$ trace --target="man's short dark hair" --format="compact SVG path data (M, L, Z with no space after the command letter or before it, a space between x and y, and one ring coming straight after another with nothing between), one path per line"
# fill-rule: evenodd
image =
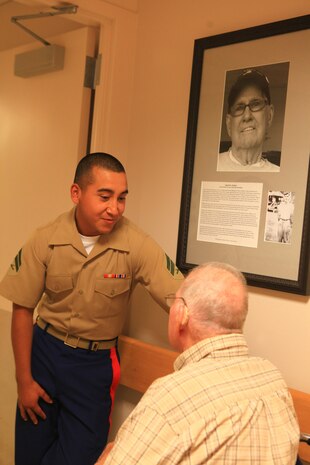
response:
M120 173L125 171L124 167L120 161L116 158L108 153L100 152L96 152L88 154L81 159L78 164L76 170L74 178L74 183L75 183L82 187L92 182L92 178L91 176L93 167L98 167L110 171Z
M271 102L270 91L268 78L262 73L255 69L248 69L238 76L236 81L231 88L228 97L228 113L243 89L247 87L252 85L260 89L263 94L266 98L269 105Z

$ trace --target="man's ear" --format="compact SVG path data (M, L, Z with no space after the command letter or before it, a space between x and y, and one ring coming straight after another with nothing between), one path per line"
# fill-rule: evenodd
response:
M267 122L268 126L268 129L271 125L273 120L274 114L274 105L270 104L269 107L268 118Z
M231 137L231 116L230 114L226 114L226 127L228 135Z
M189 312L187 306L184 304L183 304L180 311L180 326L182 329L186 327L188 323L189 319Z
M73 202L73 203L78 204L79 202L81 191L81 189L79 185L75 183L73 184L72 185L70 190L71 194L71 198Z

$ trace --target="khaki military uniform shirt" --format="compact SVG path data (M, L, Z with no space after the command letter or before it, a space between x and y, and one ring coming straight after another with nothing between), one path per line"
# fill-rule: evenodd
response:
M169 258L153 239L124 217L117 223L112 233L101 236L88 256L76 227L74 216L75 209L58 217L55 221L37 230L17 255L8 272L0 284L0 294L18 305L34 309L38 304L38 313L40 317L61 331L93 340L114 338L120 334L124 323L130 295L137 283L141 283L162 308L167 308L164 298L166 294L176 292L181 283L182 275Z

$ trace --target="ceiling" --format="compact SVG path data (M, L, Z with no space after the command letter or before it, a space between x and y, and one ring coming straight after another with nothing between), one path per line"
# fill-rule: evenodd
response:
M56 10L43 4L34 5L28 4L23 0L21 2L10 0L0 0L0 51L2 51L33 42L40 42L11 21L11 17L31 14L51 12ZM84 26L73 18L76 14L63 14L51 17L41 18L22 20L18 21L44 40L51 36L71 31Z

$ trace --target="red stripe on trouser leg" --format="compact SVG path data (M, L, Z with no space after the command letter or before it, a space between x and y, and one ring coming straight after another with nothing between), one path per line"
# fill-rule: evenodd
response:
M120 366L116 350L116 348L115 347L110 350L110 356L111 360L113 377L110 389L111 406L110 417L109 416L110 428L111 426L111 418L114 405L114 404L116 389L119 383L120 377Z

